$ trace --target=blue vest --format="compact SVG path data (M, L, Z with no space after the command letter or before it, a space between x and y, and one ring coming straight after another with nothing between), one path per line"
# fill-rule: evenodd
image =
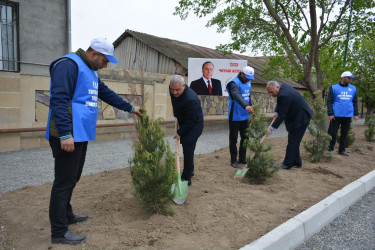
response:
M333 106L333 113L335 117L352 117L354 116L354 112L353 99L356 94L356 87L350 84L346 87L341 86L338 84L336 84L332 86L332 87L334 99Z
M233 105L233 115L232 120L235 121L241 121L248 120L249 118L249 113L236 101L232 99L231 95L229 95L228 116L228 120L230 117L230 112ZM238 77L236 77L232 79L233 83L234 81L238 87L243 98L247 103L248 105L250 102L250 98L249 98L251 90L251 82L243 83L241 81ZM230 93L229 82L226 87L226 88L229 94Z
M78 66L78 75L77 82L73 97L70 101L72 104L72 120L74 141L79 142L95 140L96 131L97 113L98 85L98 76L96 71L90 69L82 60L78 55L71 53L62 57L65 58L69 58L75 61ZM49 140L49 133L51 110L50 108L49 113L46 135L46 139ZM52 62L50 66L50 72L55 62L58 60ZM52 95L50 90L50 99Z

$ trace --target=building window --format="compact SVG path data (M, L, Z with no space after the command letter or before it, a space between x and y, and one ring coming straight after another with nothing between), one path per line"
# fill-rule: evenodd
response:
M0 44L0 70L4 71L19 72L19 57L18 34L18 19L19 21L18 12L18 3L13 2L4 0L0 0L0 18L1 22L0 29L0 35L1 39Z

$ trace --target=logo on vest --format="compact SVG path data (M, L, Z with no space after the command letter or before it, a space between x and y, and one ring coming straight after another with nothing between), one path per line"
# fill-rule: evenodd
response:
M93 82L93 88L98 89L98 82L93 81L92 84Z
M352 98L352 94L350 94L347 92L344 91L342 92L338 95L338 98L341 100L350 100Z

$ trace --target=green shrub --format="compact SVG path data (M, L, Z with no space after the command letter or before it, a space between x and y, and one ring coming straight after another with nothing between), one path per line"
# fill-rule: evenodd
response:
M366 140L370 142L372 141L375 134L375 115L370 115L367 120L365 124L367 127L367 129L365 131L365 136Z
M171 206L174 195L171 191L171 185L177 181L177 175L175 169L175 153L172 153L168 142L165 138L166 134L160 125L162 119L151 121L145 109L141 109L143 116L139 118L139 123L135 126L138 133L138 140L134 140L133 144L134 152L134 156L129 162L131 169L133 192L135 196L141 203L145 211L149 213L158 213L166 215L172 215L173 213Z
M246 180L252 184L264 184L268 178L272 177L274 173L278 170L274 165L274 160L272 155L267 151L271 150L272 146L261 141L264 135L267 133L268 125L267 119L263 113L261 115L259 105L254 105L254 113L250 116L249 121L249 127L247 130L248 139L245 141L244 145L249 149L250 153L247 157L247 163L248 171L246 172L244 180Z
M355 133L354 133L352 125L350 125L347 137L346 139L345 148L349 148L354 142L356 139ZM341 127L338 131L336 139L337 142L339 143L341 135Z
M319 97L321 92L315 92L315 97L312 101L312 109L314 113L312 118L308 127L308 131L309 131L313 138L310 140L303 141L305 149L309 154L309 161L313 163L316 162L320 162L324 158L330 158L330 156L326 155L327 150L331 139L331 137L326 131L325 127L325 123L327 120L327 111L326 107L323 102L323 100Z

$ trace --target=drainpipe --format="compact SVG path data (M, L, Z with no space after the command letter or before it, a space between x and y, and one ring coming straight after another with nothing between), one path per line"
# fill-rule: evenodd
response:
M67 29L66 31L67 35L66 40L67 38L67 53L70 53L72 48L71 47L71 0L67 0L66 3L66 25Z

